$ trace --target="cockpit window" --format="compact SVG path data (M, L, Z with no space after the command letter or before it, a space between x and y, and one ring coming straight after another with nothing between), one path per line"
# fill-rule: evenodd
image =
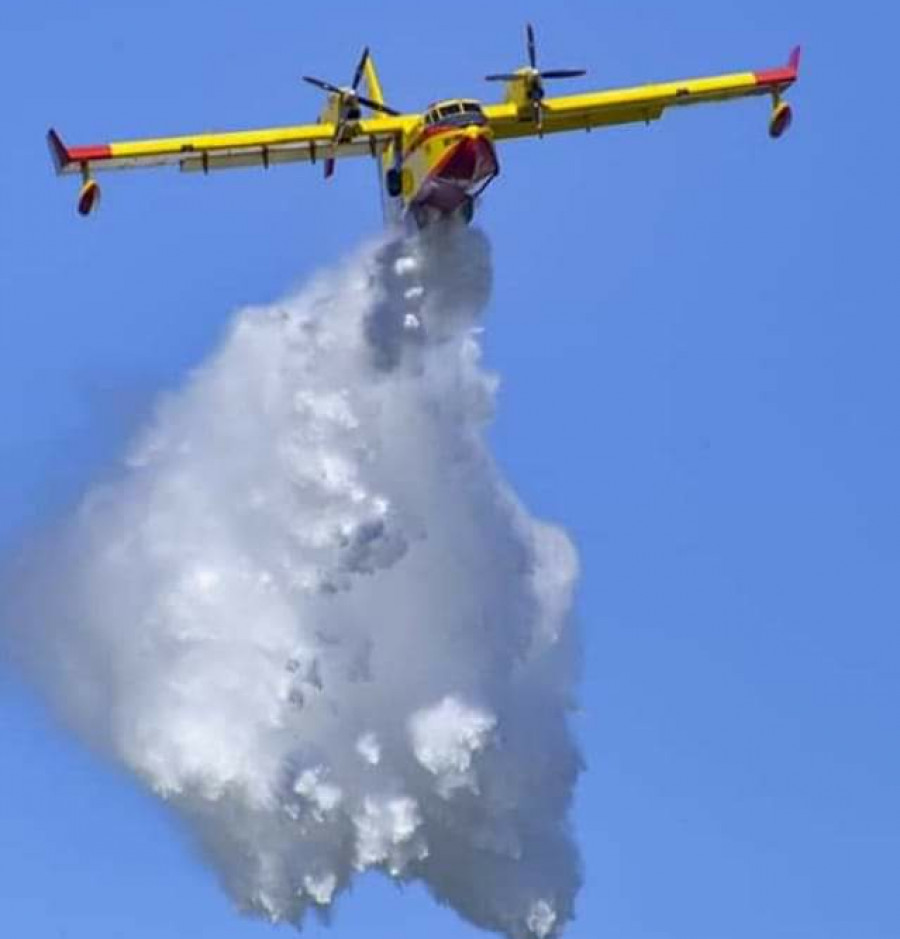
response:
M425 113L425 123L429 126L437 124L456 126L466 126L472 124L482 125L487 123L480 105L475 101L463 101L459 102L450 102L430 107Z

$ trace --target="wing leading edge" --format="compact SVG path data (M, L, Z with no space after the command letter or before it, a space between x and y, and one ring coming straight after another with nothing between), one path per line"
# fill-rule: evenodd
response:
M800 47L793 49L787 66L761 71L742 72L559 97L546 97L541 104L543 112L541 126L536 124L530 111L520 108L513 102L485 107L484 111L498 140L519 138L575 130L584 130L621 124L647 122L658 119L667 108L726 101L750 96L771 95L778 106L781 95L797 80L800 60Z
M334 125L326 123L260 130L117 142L98 145L67 147L54 129L48 132L48 141L57 174L88 174L99 171L175 165L186 171L200 171L245 166L265 166L293 162L315 162L319 159L372 155L402 132L404 127L417 119L418 115L402 115L397 118L379 118L361 121L350 140L333 145Z

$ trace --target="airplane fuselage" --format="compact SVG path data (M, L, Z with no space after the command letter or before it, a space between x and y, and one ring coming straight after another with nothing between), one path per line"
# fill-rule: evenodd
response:
M387 193L401 216L411 220L419 228L441 217L458 216L470 222L474 211L475 200L500 171L491 130L477 101L456 100L438 103L427 110L423 119L385 152L383 159Z

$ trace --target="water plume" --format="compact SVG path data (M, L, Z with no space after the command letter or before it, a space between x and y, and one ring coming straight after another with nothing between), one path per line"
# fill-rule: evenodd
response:
M501 476L486 443L497 381L482 367L478 331L491 284L489 245L478 230L448 229L417 240L377 242L281 302L238 312L218 350L177 391L166 396L114 476L91 489L76 513L9 571L4 614L17 657L76 730L131 771L183 817L239 908L300 925L310 910L327 911L358 873L374 869L402 881L417 879L474 924L517 938L557 936L571 918L580 876L567 816L580 761L568 727L576 657L569 613L578 560L564 532L529 515Z

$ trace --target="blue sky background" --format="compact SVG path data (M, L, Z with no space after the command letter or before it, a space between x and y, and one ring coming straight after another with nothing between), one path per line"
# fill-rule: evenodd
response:
M575 821L586 859L586 883L571 939L898 939L900 846L898 486L898 135L891 89L900 15L886 3L829 4L808 0L479 3L462 0L447 8L400 2L311 5L298 2L34 0L0 10L0 85L4 90L0 231L0 546L11 550L29 529L57 517L114 458L162 388L171 388L208 352L236 306L276 298L325 263L335 261L381 225L374 171L367 161L343 164L330 186L306 167L187 178L173 171L105 177L103 211L87 223L74 215L75 183L53 178L42 136L52 122L70 142L296 122L314 117L321 102L298 79L305 72L345 81L364 42L372 44L390 101L405 109L448 95L490 95L480 75L520 64L523 20L535 20L545 65L589 67L592 87L780 65L796 40L806 46L793 131L776 145L767 138L765 101L671 113L656 125L506 146L502 173L479 215L494 244L496 279L486 338L488 363L504 377L494 438L502 466L533 511L563 523L578 542L584 569L577 607L587 651L577 728L590 767L579 788ZM0 672L0 934L33 938L259 939L272 927L238 918L164 807L69 738L7 669ZM334 939L478 936L423 894L370 878L342 903L333 926Z

